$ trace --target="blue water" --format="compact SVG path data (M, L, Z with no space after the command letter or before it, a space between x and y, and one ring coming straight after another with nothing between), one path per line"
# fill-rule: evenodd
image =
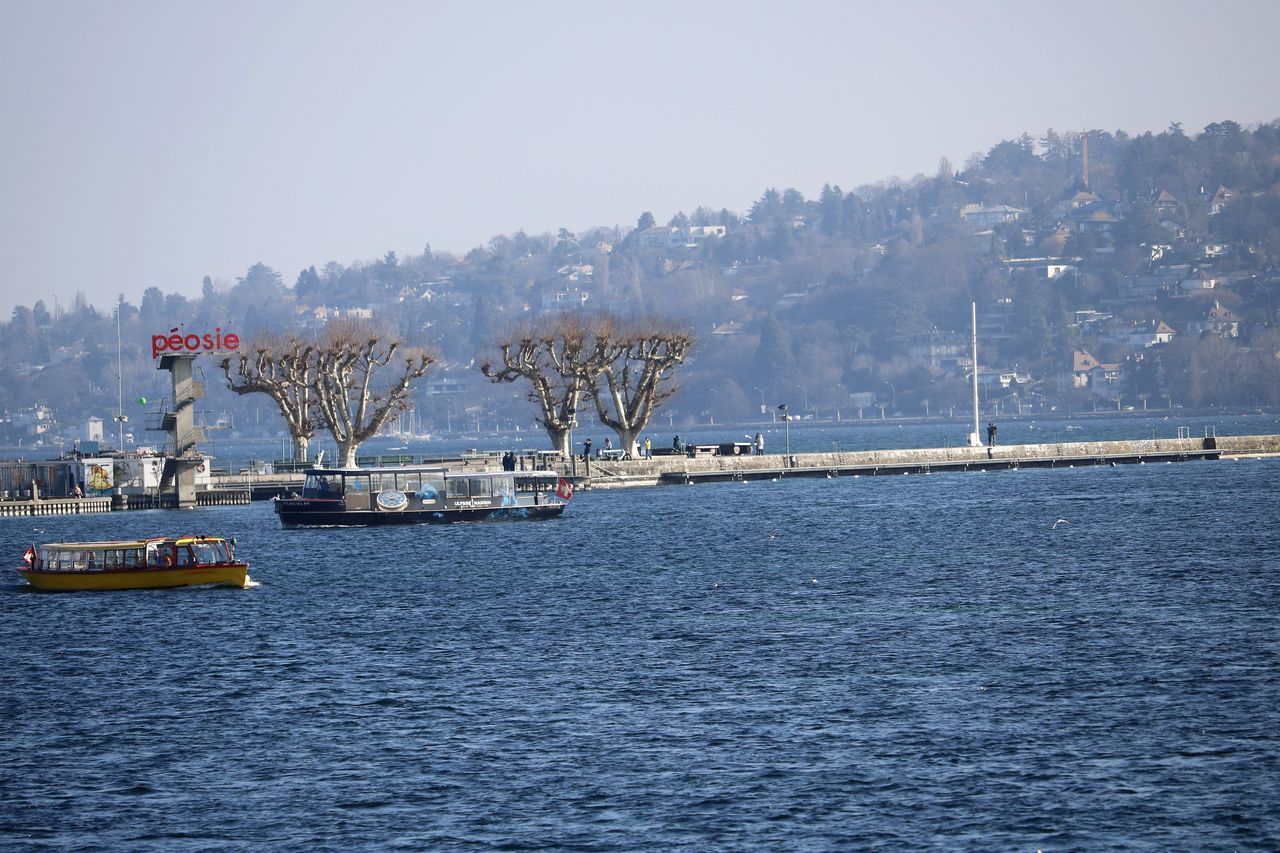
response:
M76 518L0 519L0 551L16 562L26 542L201 530L238 536L255 588L45 595L1 579L0 847L197 850L258 845L274 849L905 849L1276 849L1280 844L1280 576L1275 535L1280 459L822 480L808 479L579 493L560 521L354 530L279 530L266 504Z

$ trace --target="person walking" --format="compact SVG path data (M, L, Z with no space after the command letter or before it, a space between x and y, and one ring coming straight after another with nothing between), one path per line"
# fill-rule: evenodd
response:
M646 436L644 440L643 446L644 458L651 460L652 456L651 437Z

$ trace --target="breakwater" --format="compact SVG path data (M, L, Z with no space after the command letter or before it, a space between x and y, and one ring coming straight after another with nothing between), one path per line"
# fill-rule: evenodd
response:
M615 488L802 477L880 476L955 471L1001 470L1028 467L1073 467L1108 464L1142 464L1280 455L1280 434L1110 441L1059 442L988 447L955 447L749 455L667 455L637 460L585 460L538 453L538 464L522 470L552 471L584 488ZM173 495L104 498L49 498L0 501L0 516L57 515L173 507ZM248 483L243 476L214 476L215 488L197 493L198 505L244 504L300 489L304 475L290 472L256 477ZM440 459L441 467L462 471L500 470L500 455L496 452L454 460Z
M1072 467L1103 464L1135 464L1193 461L1228 457L1280 455L1280 435L1241 436L1090 442L1062 442L986 447L955 447L784 454L705 456L665 456L641 460L606 461L593 460L588 464L579 459L557 464L563 474L588 487L600 488L736 480L771 479L783 476L868 476L955 471L997 470L1024 467Z

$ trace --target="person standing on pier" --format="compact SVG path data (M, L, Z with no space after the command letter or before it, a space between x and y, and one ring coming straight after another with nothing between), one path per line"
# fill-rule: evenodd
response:
M996 444L996 440L997 428L994 422L989 422L987 429L987 442L989 447L994 447Z
M646 435L643 445L643 453L645 459L652 459L652 451L651 438Z
M765 445L762 433L757 432L754 439L755 451L756 455L763 455Z
M590 459L592 446L592 439L589 438L584 441L584 450L582 458L585 462Z

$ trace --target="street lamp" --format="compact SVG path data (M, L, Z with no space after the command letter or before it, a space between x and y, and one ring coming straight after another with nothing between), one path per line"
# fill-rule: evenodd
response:
M785 452L784 467L788 466L790 461L789 442L789 422L788 405L784 403L777 406L777 408L781 413L781 417L785 424Z
M761 402L760 405L760 413L763 417L767 412L767 406L765 402L765 396L763 392L760 388L753 386L753 390L756 390L760 395Z

